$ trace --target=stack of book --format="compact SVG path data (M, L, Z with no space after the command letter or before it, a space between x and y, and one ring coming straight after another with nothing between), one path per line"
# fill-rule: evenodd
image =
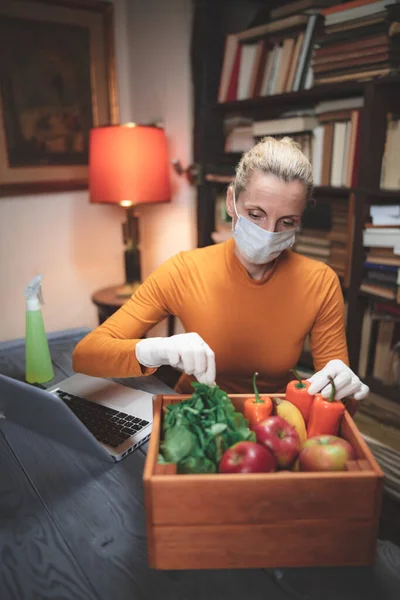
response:
M331 208L331 216L332 226L330 231L328 234L328 238L331 242L331 251L329 264L336 272L341 277L345 277L349 255L348 246L348 223L349 219L348 212L348 205L347 201L337 199L339 200L332 200L330 204Z
M266 136L280 137L287 134L300 144L303 151L313 164L314 182L316 186L354 187L357 182L358 158L359 153L360 111L363 105L363 97L356 97L322 102L313 109L287 112L282 114L281 118L260 121L232 126L226 138L225 147L225 152L245 152L256 142Z
M327 232L323 230L306 228L302 228L300 232L296 236L296 240L293 249L300 254L327 264L329 263L331 254L331 242L327 237Z
M363 234L363 243L368 249L364 266L365 270L360 289L367 293L400 302L400 206L375 206L371 205L370 212L372 222L366 224Z
M400 387L400 307L383 302L375 302L373 306L370 305L364 313L361 337L359 372L360 377L364 378L370 375L389 386Z
M211 236L214 243L220 243L228 240L232 235L232 219L228 214L226 208L226 193L222 191L217 194L215 204L215 229L212 233Z
M315 207L307 209L303 217L301 230L296 236L296 240L293 248L296 252L329 265L335 271L339 277L346 278L348 259L348 205L345 200L335 199L328 201L321 201Z
M354 80L367 79L379 76L384 76L399 70L400 62L400 6L396 0L355 0L331 7L321 11L325 18L323 35L316 39L312 58L313 80L315 85Z
M234 34L228 34L226 38L218 96L219 103L273 95L310 88L312 84L312 72L310 65L313 41L322 23L321 17L317 14L295 14Z

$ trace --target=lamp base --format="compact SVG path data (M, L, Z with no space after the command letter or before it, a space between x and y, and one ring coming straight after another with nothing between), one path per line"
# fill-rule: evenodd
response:
M124 253L125 273L125 284L116 290L117 297L129 297L136 292L141 284L140 251L139 246L139 222L138 215L134 213L133 208L129 207L127 210L127 221L123 225L123 230L124 242L126 246Z

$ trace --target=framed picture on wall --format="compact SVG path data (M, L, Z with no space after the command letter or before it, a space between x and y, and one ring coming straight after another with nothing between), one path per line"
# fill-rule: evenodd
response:
M114 54L113 3L99 0L8 0L0 5L0 195L27 194L87 188L89 131L92 127L118 123L118 111Z

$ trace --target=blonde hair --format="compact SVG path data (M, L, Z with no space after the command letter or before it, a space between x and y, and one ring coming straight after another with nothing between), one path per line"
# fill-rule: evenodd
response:
M303 183L305 188L307 201L311 200L314 183L311 164L302 151L301 146L289 137L284 137L279 140L272 137L265 137L258 143L243 155L236 169L236 174L233 182L236 198L238 198L240 192L245 190L253 173L259 171L267 174L271 174L286 182L299 181Z

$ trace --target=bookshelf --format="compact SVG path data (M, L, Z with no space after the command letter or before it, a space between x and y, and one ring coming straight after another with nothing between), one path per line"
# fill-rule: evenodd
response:
M318 103L346 98L362 98L360 138L356 171L356 184L350 187L326 185L316 186L313 193L318 203L347 202L349 223L348 263L346 275L341 281L347 304L347 335L350 363L353 370L358 372L364 312L369 304L379 300L399 307L397 302L380 298L360 291L365 259L363 232L370 204L400 204L400 191L380 189L382 159L384 154L388 112L399 113L400 99L400 74L392 74L365 80L353 80L319 85L314 87L260 97L218 102L218 95L227 35L260 26L268 20L261 10L264 21L256 21L261 5L272 8L273 2L260 3L246 1L231 3L216 3L211 0L196 3L194 26L192 62L195 101L194 156L201 175L198 187L197 218L198 247L214 243L211 235L215 227L215 207L217 195L223 192L234 176L234 166L240 158L240 153L228 155L225 151L224 119L231 117L239 117L256 121L276 119L288 111L314 108ZM368 374L365 378L371 390L394 401L400 402L399 390ZM305 350L299 363L306 368L312 367L311 356Z

